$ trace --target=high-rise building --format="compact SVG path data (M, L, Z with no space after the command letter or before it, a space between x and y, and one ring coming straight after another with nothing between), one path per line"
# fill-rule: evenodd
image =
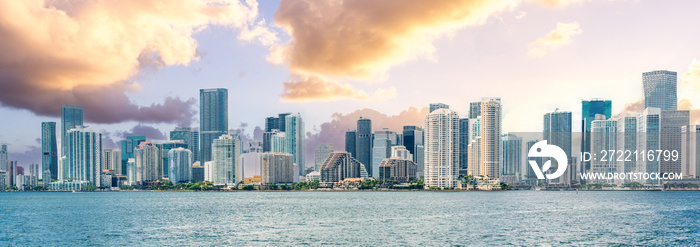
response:
M627 152L628 149L630 153L635 151L637 147L637 118L635 117L623 116L618 119L617 128L618 132L617 137L617 146L616 150L623 150L623 152ZM636 158L634 159L623 159L618 162L618 168L622 171L620 172L629 173L636 172ZM625 182L632 182L629 180Z
M7 145L5 144L0 144L0 170L6 170L4 169L8 164L9 160L8 159L8 154Z
M314 155L315 167L315 171L320 171L320 168L328 157L329 157L331 153L335 151L335 148L330 144L322 144L315 150Z
M393 146L391 149L391 156L389 157L398 157L402 159L413 160L413 155L407 150L405 146Z
M689 125L682 128L682 146L681 150L682 172L684 176L686 175L692 178L696 178L700 177L700 160L698 156L700 153L700 125Z
M442 103L431 103L429 106L430 112L432 112L438 109L449 109L449 105Z
M470 142L469 135L469 118L460 118L459 121L459 163L460 161L459 168L459 174L464 175L468 174L468 146Z
M481 137L479 136L472 140L468 146L468 175L475 176L482 176L483 165L481 161L482 155L482 149L481 145L482 145Z
M403 159L399 157L392 157L383 160L378 169L380 174L376 177L380 180L384 180L395 181L401 183L406 183L416 178L417 167L413 161L407 159Z
M293 155L289 154L279 153L262 153L260 161L261 173L260 180L261 184L266 185L287 183L291 183L295 182L295 177L298 177L298 174L295 174L294 171Z
M334 151L324 163L321 168L321 176L320 180L322 184L329 185L333 183L341 181L347 178L366 178L367 171L364 165L350 155L350 153L342 151Z
M274 129L279 129L279 118L275 117L267 117L265 120L265 127L264 131L267 132L269 132L273 130Z
M82 181L88 181L90 185L98 187L101 185L100 176L102 169L101 163L102 143L102 138L101 134L93 131L83 126L77 126L66 133L66 139L62 142L66 143L66 156L67 173L64 178Z
M637 146L636 150L640 152L645 152L648 150L659 150L660 144L659 139L660 121L659 117L661 112L659 108L646 108L637 118ZM637 160L637 171L644 173L659 173L659 161L656 159L650 159L642 158ZM647 183L658 184L661 180L648 180L643 182Z
M212 147L213 169L212 180L214 185L231 187L236 185L236 184L244 179L241 157L241 143L240 138L229 135L223 135L213 141ZM205 170L206 168L206 162L205 164Z
M618 140L617 135L618 129L616 120L606 120L601 114L599 118L600 119L592 121L591 126L591 154L595 154L599 157L591 160L591 173L600 173L605 174L618 172L617 167L617 157L614 157L615 153L606 153L610 150L614 150L618 147L617 140ZM623 181L605 181L608 183L621 182ZM607 157L600 156L605 153Z
M7 172L6 177L7 175L6 183L7 187L15 186L17 183L17 176L19 172L18 171L17 161L8 161L7 166Z
M682 144L682 127L690 125L690 112L686 110L661 110L659 117L659 130L660 134L659 147L660 150L680 153ZM682 172L681 159L665 159L659 159L660 174L672 173L679 174Z
M188 149L189 145L181 140L173 140L169 141L165 141L156 143L153 144L159 149L158 157L161 161L160 162L162 171L159 171L159 178L163 178L168 177L170 173L169 170L169 151L173 149L178 148Z
M272 152L289 153L287 144L287 140L286 133L284 132L273 132L274 134L271 138L271 148L270 152Z
M162 160L160 157L159 149L156 146L149 142L143 142L134 149L136 176L136 185L145 185L151 182L159 181L162 177Z
M62 130L61 137L61 156L66 156L67 141L67 135L68 131L78 126L83 126L83 108L78 106L67 105L63 105L61 109L61 119L62 127L61 125Z
M170 131L170 141L178 140L182 141L187 145L186 149L190 150L193 154L193 160L198 162L197 155L199 152L199 132L189 127L177 127L172 131Z
M544 171L545 174L550 174L557 170L557 167L562 165L565 166L572 163L572 117L571 112L554 110L554 112L545 114L543 123L543 139L546 140L549 145L554 145L562 149L567 156L567 164L558 164L552 157L551 161L553 166L548 171ZM549 183L567 184L571 182L571 178L563 176Z
M479 102L471 102L470 104L469 119L475 119L481 116L481 101L477 101Z
M121 150L117 149L103 149L102 156L102 169L108 173L113 174L122 174Z
M501 138L501 165L500 170L502 179L507 180L512 183L518 183L520 179L521 174L523 153L522 152L522 138L519 137L513 134L504 134Z
M137 174L138 172L136 167L136 163L134 158L129 158L126 163L126 171L127 180L128 184L134 186L134 185L138 185L138 180L137 182L138 177Z
M459 160L459 118L457 113L451 110L442 108L434 111L428 114L425 120L425 180L425 185L432 187L456 187L458 182Z
M581 140L581 153L590 153L590 137L591 125L592 121L596 119L596 115L601 115L605 116L605 119L609 119L612 115L612 103L610 100L593 99L589 100L582 100L582 110L581 131L582 135ZM590 161L586 160L582 160L581 163L584 171L588 171L590 168Z
M205 181L204 177L205 171L205 169L198 160L192 164L192 181L195 182L200 182Z
M416 126L403 126L403 144L410 153L413 154L413 160L417 167L417 177L422 178L424 175L424 139L423 128Z
M373 174L371 165L372 147L372 123L370 119L360 118L357 122L356 152L357 160L364 165L367 170L368 174Z
M292 115L292 113L281 113L279 114L278 115L278 122L277 120L278 126L277 130L278 129L282 132L286 132L286 129L287 125L286 120L288 115Z
M177 147L169 150L167 154L168 158L169 173L168 178L173 184L182 183L188 183L193 181L192 174L193 157L193 153L189 150L181 147Z
M653 107L654 108L659 108L663 111L668 110L677 110L677 105L678 101L677 96L677 73L672 71L660 70L642 73L644 93L644 100L645 108Z
M304 177L305 173L305 163L304 150L305 130L304 123L300 114L296 114L292 115L285 115L285 130L286 142L286 153L294 155L294 163L299 166L299 175Z
M357 154L356 150L357 146L356 142L357 132L354 130L350 131L350 130L346 132L345 139L345 151L349 153L350 153L353 158L357 158Z
M192 129L191 134L191 139L192 149L189 150L193 152L193 158L195 162L201 161L201 155L200 146L201 148L200 139L200 133L198 129Z
M227 134L228 130L228 90L223 88L219 88L215 89L200 89L200 142L201 146L200 151L201 152L200 159L205 162L212 160L212 142L220 136Z
M391 148L396 145L398 145L398 137L395 131L381 130L383 131L375 131L373 140L372 155L371 171L370 176L375 178L379 177L379 167L383 160L391 157Z
M127 169L128 159L135 159L134 150L141 143L146 141L145 136L127 136L126 139L121 141L121 167L122 175L127 175Z
M525 166L525 172L524 183L528 185L538 185L539 183L537 176L534 171L531 167L528 161L531 160L535 161L540 166L544 164L544 158L538 157L534 158L527 158L527 160ZM525 155L527 155L527 153L534 145L540 141L541 140L532 140L527 142L526 147L526 151Z
M483 176L487 176L491 179L497 179L500 174L500 141L502 125L502 107L500 98L482 98L481 109L481 134L481 163L483 168L481 172Z
M52 179L57 180L58 170L58 155L56 135L56 122L42 122L42 170L50 170L51 178L41 178L49 181Z

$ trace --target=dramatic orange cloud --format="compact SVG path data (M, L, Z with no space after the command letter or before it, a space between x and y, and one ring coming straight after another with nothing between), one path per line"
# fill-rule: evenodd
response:
M142 67L185 66L198 58L197 43L192 35L211 25L219 25L238 30L240 39L272 44L276 37L264 27L264 22L258 21L257 2L249 0L244 3L237 0L206 1L190 0L168 1L151 0L99 1L56 1L28 0L24 1L0 1L0 78L0 101L3 105L32 111L40 115L58 115L60 104L84 105L87 119L94 122L118 122L130 120L157 122L189 121L192 112L190 108L195 102L171 98L171 103L156 104L175 111L163 117L152 114L157 108L135 106L124 93L139 87L130 80L139 73Z
M284 82L284 91L281 97L282 101L301 101L324 100L355 99L367 99L368 95L363 91L353 89L349 84L343 84L317 76L309 76L299 80Z
M568 44L572 42L574 36L580 35L582 32L578 23L574 22L572 23L557 23L556 28L545 36L546 37L539 38L535 41L529 44L528 48L528 55L535 57L541 57L547 54L551 50L562 46Z
M301 0L282 0L275 16L275 24L285 28L293 38L287 43L274 47L268 60L279 63L287 62L292 71L303 74L320 74L328 76L367 78L382 72L389 66L419 57L429 57L435 49L431 43L435 38L465 26L482 24L493 15L515 7L520 1L462 0L438 0L430 1L416 0L394 1L352 0L311 1Z
M682 78L682 82L687 85L694 90L699 91L700 91L700 60L694 59L693 60L689 66L688 71L683 74Z

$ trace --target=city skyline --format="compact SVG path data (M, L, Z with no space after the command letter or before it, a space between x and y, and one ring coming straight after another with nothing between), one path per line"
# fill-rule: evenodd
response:
M353 114L364 114L370 108L387 115L385 122L396 121L400 113L418 115L430 103L441 102L449 105L463 117L470 113L468 104L486 95L504 98L504 132L536 131L542 125L536 121L522 123L517 120L543 114L557 108L580 115L580 99L601 98L613 100L613 114L620 113L627 104L638 105L643 90L641 74L658 68L678 72L679 108L700 104L694 95L697 70L692 40L700 40L700 35L683 33L687 39L683 42L666 38L676 36L688 23L676 21L693 12L687 6L664 4L674 15L665 14L645 22L649 28L674 22L675 29L656 28L668 34L639 38L645 32L632 28L640 24L619 19L615 16L637 16L658 8L654 2L618 2L610 3L588 2L546 7L536 3L519 3L503 11L484 14L484 22L457 21L455 30L437 32L437 38L427 41L434 49L431 58L401 59L402 63L384 61L388 67L382 77L366 80L354 78L337 80L357 91L362 90L369 96L367 100L360 99L297 101L279 98L288 88L281 82L293 82L289 73L293 66L269 66L269 48L259 39L239 38L240 32L216 25L202 24L209 27L185 37L197 41L194 45L201 54L183 64L165 62L156 69L145 71L139 66L135 69L138 79L130 78L125 98L132 102L124 108L115 108L102 112L89 111L95 106L85 104L85 123L103 134L106 148L117 147L120 140L129 135L147 135L152 140L167 140L167 132L177 127L196 127L200 125L196 116L184 122L180 117L199 115L196 90L204 88L227 88L232 92L229 98L229 130L243 129L243 133L253 137L256 125L264 129L264 117L280 112L299 112L304 116L307 132L315 139L306 151L307 156L330 134L323 130L323 124L339 126L334 121L336 115L349 120ZM41 145L32 141L41 135L28 125L41 122L58 122L59 111L16 104L3 95L0 99L0 114L14 118L6 126L17 131L0 131L0 141L10 144L11 156L23 161L41 151ZM304 41L286 30L290 16L285 15L291 6L290 2L268 1L246 8L253 13L250 18L268 21L259 28L276 32L277 44L291 40ZM545 48L546 54L534 56L528 51L542 51L535 41L546 38L550 32L573 29L571 40L555 49ZM151 114L165 116L167 121L133 115L142 111L133 106L153 106L173 114ZM544 86L561 93L542 99L521 93ZM614 35L616 40L608 45L601 44L611 32L625 27L626 35ZM596 65L603 50L613 66ZM386 96L395 93L396 98L380 100L373 97L382 89ZM402 131L391 124L373 124L373 127ZM446 94L438 88L447 86L463 94ZM566 62L570 64L553 72L548 66ZM62 103L79 105L79 100L71 99ZM621 46L628 40L636 41L633 46ZM516 80L497 71L507 70ZM580 122L574 121L572 129L580 129ZM570 61L567 57L577 57L580 62ZM0 62L0 70L10 69ZM5 8L9 9L27 7L18 5ZM190 115L184 114L179 110L191 110ZM81 17L68 15L81 23ZM324 8L343 8L339 6L320 6ZM397 42L404 45L405 39L399 38ZM243 104L239 102L260 102L256 104ZM600 19L592 18L592 10ZM605 17L616 22L604 22ZM495 40L494 45L483 44ZM502 90L504 84L511 90ZM514 41L504 43L504 38ZM311 10L300 8L298 12ZM251 25L249 31L258 26Z

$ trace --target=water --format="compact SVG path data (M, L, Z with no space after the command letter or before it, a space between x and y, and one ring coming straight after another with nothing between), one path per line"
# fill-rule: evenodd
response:
M191 245L219 246L224 245L423 245L435 246L456 245L646 245L700 245L700 192L598 192L508 191L504 192L235 192L231 193L203 192L33 193L0 193L0 245L47 245L51 246L118 245L134 246Z

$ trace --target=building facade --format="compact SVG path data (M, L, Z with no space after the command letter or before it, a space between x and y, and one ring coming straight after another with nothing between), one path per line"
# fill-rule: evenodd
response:
M162 161L160 157L159 149L155 145L151 143L146 141L138 145L134 150L134 156L136 172L136 178L135 180L137 185L145 185L151 182L159 181L162 177Z
M335 149L332 144L322 144L315 150L314 155L314 156L315 165L314 170L319 172L321 167L325 161Z
M212 181L215 186L224 186L229 187L234 186L239 182L244 180L241 156L241 142L239 138L228 135L223 135L213 141L212 149L213 153Z
M321 172L320 182L326 185L341 181L347 178L367 178L367 171L363 164L346 152L342 151L336 151L331 154L321 167Z
M443 188L448 187L456 187L458 182L459 170L459 118L457 113L448 109L439 109L432 112L426 117L425 124L425 168L424 173L426 186Z
M295 182L295 177L299 176L295 172L293 159L293 155L282 153L263 153L260 160L261 174L260 178L263 185L282 184Z
M168 178L173 184L182 183L188 183L193 181L193 177L192 166L194 162L193 153L189 150L182 147L178 147L169 150L167 154L169 158L168 157L169 174Z
M228 90L223 88L218 88L214 89L200 89L200 146L200 159L205 162L213 160L212 151L212 144L214 140L228 133Z
M502 107L500 98L482 98L481 109L481 134L481 162L483 168L481 172L483 176L487 176L491 179L498 179L500 174L500 141L502 126Z
M61 136L62 137L61 142L61 156L66 156L67 149L67 135L68 131L78 126L83 126L83 108L78 106L67 105L63 105L61 109L61 127L62 131Z
M690 111L686 110L661 110L659 117L659 149L661 150L671 152L681 153L682 139L682 127L690 125ZM662 174L671 173L679 174L682 172L681 159L660 159L659 162L660 171Z
M116 175L117 174L123 174L122 172L121 149L103 149L102 156L102 166L103 172L105 172Z
M678 101L677 96L677 73L672 71L662 70L658 70L654 71L646 72L642 73L644 96L644 102L645 108L658 108L663 111L668 110L677 110L677 105Z
M372 123L370 119L361 118L357 121L356 154L357 160L365 166L369 174L373 174L371 165L372 159Z
M47 179L50 181L51 179L58 180L58 155L56 135L56 122L42 122L42 171L49 169L51 177L47 178L42 177L42 179Z
M127 136L126 139L121 141L121 157L122 175L126 175L127 169L128 159L134 159L135 157L134 153L134 149L143 142L147 141L146 140L145 136Z
M66 143L66 158L67 174L64 174L64 179L70 179L82 181L88 181L90 185L98 187L101 185L100 180L100 175L102 170L101 159L102 149L101 134L93 131L83 126L77 126L73 129L69 130L66 134L66 138L64 142Z
M416 179L417 166L412 160L404 159L397 157L392 157L383 160L379 168L379 173L378 180L386 180L395 181L401 183L406 183L412 180Z

